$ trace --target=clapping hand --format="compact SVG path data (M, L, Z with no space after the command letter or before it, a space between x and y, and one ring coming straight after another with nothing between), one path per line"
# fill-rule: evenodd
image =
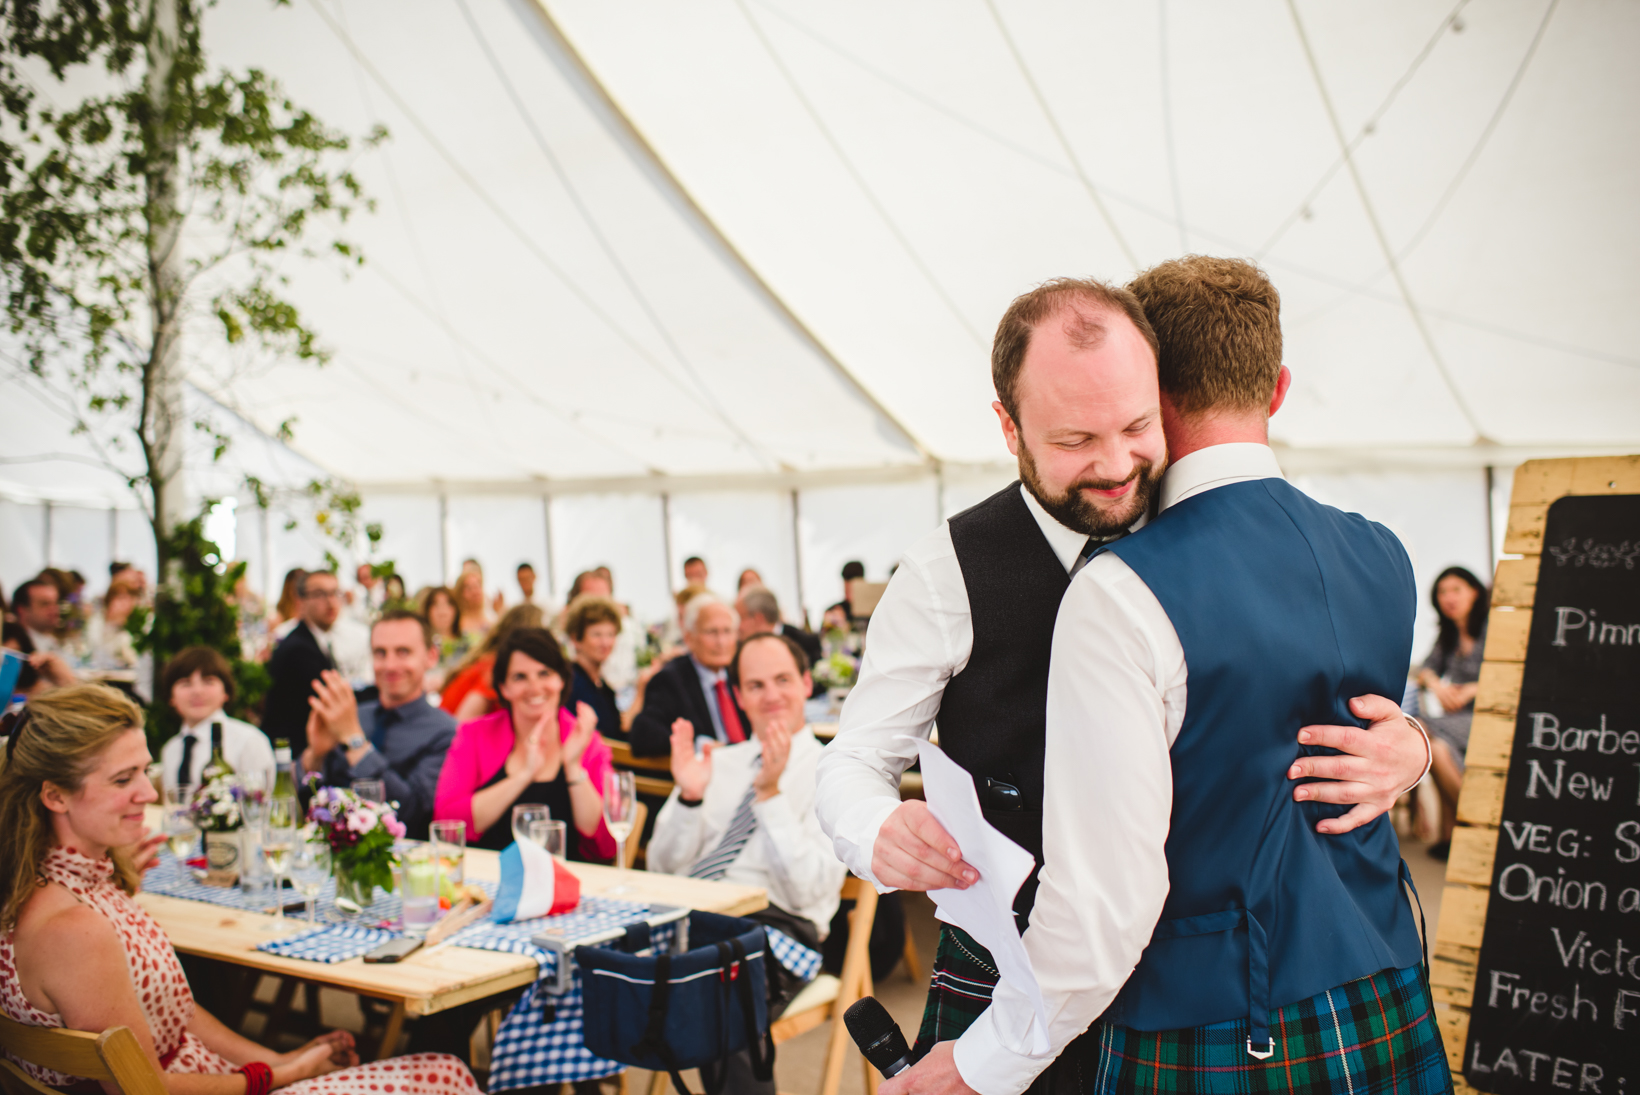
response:
M696 753L694 728L690 720L679 718L672 723L671 744L671 773L682 797L696 802L703 797L712 775L711 755L718 742L711 740L704 741L701 753Z
M577 714L575 728L568 737L563 740L563 762L568 767L578 766L587 749L597 733L597 712L587 703L583 701L577 704Z
M764 801L780 793L779 783L790 754L792 731L776 718L770 722L761 735L761 763L753 780L757 801Z

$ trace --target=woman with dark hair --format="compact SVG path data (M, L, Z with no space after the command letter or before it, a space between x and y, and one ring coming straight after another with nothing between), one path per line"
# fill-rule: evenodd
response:
M496 653L505 640L517 629L541 627L544 621L542 609L538 606L526 603L507 610L480 643L468 650L451 670L440 691L440 707L461 723L495 712L500 705L491 685Z
M461 725L444 762L435 796L434 819L464 821L469 845L499 851L512 842L511 813L516 804L545 804L554 820L565 821L570 834L565 851L570 860L609 862L616 852L615 841L604 823L601 791L611 767L611 749L596 732L597 714L583 702L574 716L564 707L569 671L556 639L542 627L516 629L496 650L492 682L502 709Z
M361 1095L391 1089L407 1095L468 1095L478 1090L468 1069L455 1057L424 1053L359 1065L351 1033L324 1033L291 1052L279 1053L239 1035L197 1003L170 941L134 896L151 840L144 829L144 808L158 797L144 771L149 762L140 707L117 691L95 684L65 688L33 700L14 728L0 775L0 1012L29 1027L89 1030L128 1027L169 1095L264 1095L276 1088L294 1095ZM97 1084L31 1064L20 1065L42 1089L98 1090Z
M1454 565L1441 572L1432 588L1431 601L1438 613L1439 632L1436 644L1415 677L1419 686L1431 693L1443 712L1425 719L1432 737L1432 771L1442 802L1442 840L1430 848L1430 855L1445 860L1449 851L1482 658L1489 608L1489 590L1471 571Z

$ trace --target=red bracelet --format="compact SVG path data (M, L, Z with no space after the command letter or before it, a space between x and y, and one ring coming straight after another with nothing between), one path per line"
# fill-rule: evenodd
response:
M269 1095L273 1086L273 1071L271 1066L263 1062L250 1062L234 1070L246 1077L246 1095Z

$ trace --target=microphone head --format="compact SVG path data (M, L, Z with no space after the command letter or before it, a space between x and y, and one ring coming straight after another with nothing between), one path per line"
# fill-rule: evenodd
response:
M899 1027L881 1003L872 997L863 997L845 1010L844 1021L846 1028L868 1062L887 1075L892 1075L909 1060L910 1050Z

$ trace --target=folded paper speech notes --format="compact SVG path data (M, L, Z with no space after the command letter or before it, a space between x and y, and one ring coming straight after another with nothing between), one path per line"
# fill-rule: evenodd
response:
M929 810L955 841L965 861L976 870L980 879L966 890L944 889L930 891L938 919L962 929L991 952L1002 980L1030 999L1036 1018L1033 1053L1044 1054L1048 1051L1046 1006L1013 915L1013 900L1035 865L1031 854L984 820L972 777L935 745L921 740L918 745L925 797Z

